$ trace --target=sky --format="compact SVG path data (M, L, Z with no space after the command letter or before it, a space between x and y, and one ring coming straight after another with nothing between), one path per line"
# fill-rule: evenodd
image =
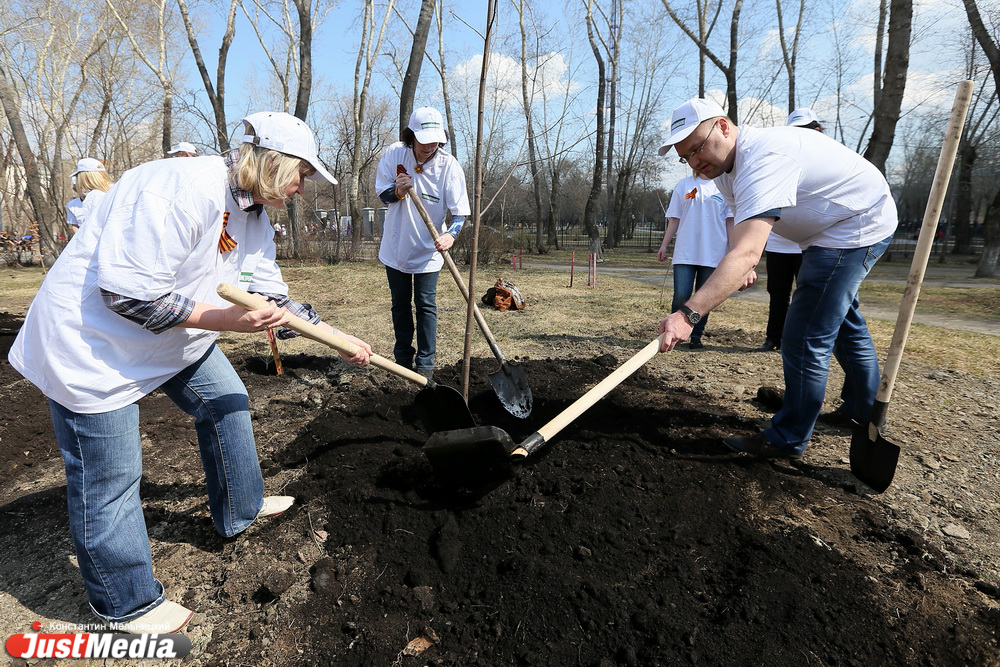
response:
M840 35L843 52L853 63L841 89L846 97L870 103L871 71L876 3L872 0L837 0L821 3L809 0L803 40L800 48L798 82L800 105L811 104L822 119L832 122L837 114L837 97L833 74L835 35ZM903 120L933 111L945 117L950 107L961 58L955 43L967 23L959 0L916 0L914 35ZM787 113L785 80L766 85L780 55L775 25L761 25L761 16L773 17L774 5L768 0L745 0L739 90L749 92L741 102L741 113L754 108L754 116L740 120L756 125L783 124ZM319 85L314 92L314 100L332 90L351 95L359 38L358 1L343 0L328 13L314 41L314 68ZM557 52L552 60L548 80L563 86L570 75L574 86L594 87L593 58L584 34L574 28L580 3L542 3L540 22L553 27L545 45ZM462 0L451 5L446 42L452 81L473 98L480 68L486 3L481 0ZM228 117L237 119L245 109L255 108L268 96L258 89L268 79L269 63L247 18L240 12L227 78ZM679 72L663 92L660 123L666 126L673 108L695 93L696 50L692 42L680 33L667 17L658 28ZM498 42L492 61L499 81L509 81L513 101L519 102L519 60L511 47ZM841 118L846 122L845 142L853 148L864 135L862 123L870 110L852 102L840 106ZM425 61L416 103L441 107L439 78L433 68ZM225 17L205 14L207 33L202 45L207 59L213 57ZM392 100L400 82L388 79L384 69L373 74L371 90ZM724 78L710 64L708 96L724 102ZM385 48L396 48L404 59L409 51L409 36L396 32L387 38ZM417 16L418 0L403 0L398 9L411 25ZM502 13L498 31L516 31L509 9ZM664 169L667 180L685 175L682 166L670 163ZM578 116L584 119L594 113L582 100ZM196 90L201 82L192 71L187 84ZM648 12L660 12L662 4L644 3ZM755 97L748 91L765 88L765 97ZM436 37L432 34L428 47L436 53ZM859 22L870 21L872 29L858 29ZM794 12L796 3L785 2L786 11ZM679 9L693 3L672 0ZM900 132L900 145L907 140Z

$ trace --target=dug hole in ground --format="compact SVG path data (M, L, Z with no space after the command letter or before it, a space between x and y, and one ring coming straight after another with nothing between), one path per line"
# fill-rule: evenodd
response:
M511 479L477 492L458 493L435 477L420 448L427 439L412 409L414 386L384 372L356 370L323 353L286 353L282 377L259 349L234 346L229 355L248 386L268 492L295 495L295 509L226 541L211 528L195 436L190 420L159 393L143 399L144 500L156 571L172 599L198 611L187 631L195 646L185 665L679 665L999 665L998 552L997 382L905 360L889 422L915 449L905 451L892 489L876 496L851 477L847 460L850 431L821 424L803 465L762 462L724 451L721 436L754 433L771 415L754 397L758 386L782 384L777 354L743 354L759 344L760 333L728 328L719 317L707 350L658 356L563 431ZM3 315L0 376L0 625L6 637L41 623L92 623L68 533L64 474L44 398L5 361L20 316ZM502 409L487 380L497 361L474 358L470 406L479 424L498 425L518 441L541 426L646 344L647 330L616 332L615 344L589 344L573 336L551 336L548 357L521 360L535 397L531 418L517 421ZM438 369L436 380L458 388L458 370L453 366Z

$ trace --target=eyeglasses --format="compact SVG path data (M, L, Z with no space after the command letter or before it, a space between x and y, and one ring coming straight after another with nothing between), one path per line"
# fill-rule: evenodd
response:
M705 139L699 147L687 154L679 157L679 162L682 164L688 164L688 160L692 157L697 154L705 148L707 142L718 123L718 118L713 125Z

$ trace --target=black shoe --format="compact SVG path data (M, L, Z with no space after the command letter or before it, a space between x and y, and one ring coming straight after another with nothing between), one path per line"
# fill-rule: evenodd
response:
M433 380L433 368L417 368L416 372L429 380Z
M780 350L780 342L767 338L764 342L760 347L756 348L757 351L761 351L763 352L775 350Z
M829 425L849 428L853 428L857 422L842 411L838 410L834 410L829 412L820 414L817 420Z
M700 338L691 338L689 345L690 349L701 349L705 347Z
M786 452L768 441L761 432L753 436L745 437L728 437L722 439L723 444L731 450L748 454L762 458L784 459L797 462L802 460L802 455Z

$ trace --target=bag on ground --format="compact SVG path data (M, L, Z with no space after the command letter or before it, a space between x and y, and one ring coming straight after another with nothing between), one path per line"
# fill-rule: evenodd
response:
M526 301L513 283L502 278L498 278L495 285L487 290L481 299L484 305L489 305L500 311L513 310L520 310L526 308Z

